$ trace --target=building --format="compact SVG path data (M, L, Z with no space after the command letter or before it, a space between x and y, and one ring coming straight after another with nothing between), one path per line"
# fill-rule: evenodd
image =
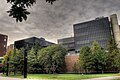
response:
M7 42L8 36L6 35L0 34L0 57L3 57L4 56L6 52Z
M2 61L4 54L5 56L7 44L8 36L6 35L0 34L0 69L2 66Z
M74 37L70 37L68 38L58 39L58 44L60 44L65 48L68 50L69 54L70 54L74 53L75 49L74 42Z
M99 42L97 43L99 43L101 47L106 48L107 44L107 43L109 36L112 36L115 40L118 46L117 46L120 50L120 28L118 23L117 16L116 14L112 14L114 15L110 15L110 17L100 17L93 20L88 21L80 23L78 23L73 25L74 31L74 37L70 37L61 39L58 39L58 44L62 44L63 46L64 47L68 49L68 51L73 50L76 50L74 51L79 52L80 48L83 46L91 46L93 41L95 40ZM71 47L70 46L72 46L72 50Z
M43 47L46 47L50 45L54 44L54 43L47 41L43 38L31 37L29 38L28 38L20 40L14 42L14 48L15 48L19 49L24 47L31 48L36 44L38 44Z
M74 37L71 38L71 37L60 39L58 39L58 44L62 44L63 46L63 47L67 48L69 52L68 55L66 55L65 59L67 71L69 72L73 72L73 69L74 65L77 61L79 57L79 56L75 54L79 54L80 48L83 46L89 46L89 47L91 46L93 41L95 40L99 42L97 43L99 43L101 47L105 48L107 47L107 43L109 36L113 36L111 37L116 41L117 45L117 48L120 49L120 27L118 23L117 15L115 14L111 15L109 16L111 17L103 17L97 18L93 20L80 23L76 24L73 25L74 31ZM72 50L71 47L70 46L71 44L75 46L72 46ZM71 52L71 49L73 53L71 55L70 50ZM69 54L70 53L70 56Z
M110 16L110 20L113 32L113 34L112 34L116 42L118 49L120 49L120 28L118 22L117 16L118 15L114 14Z
M97 19L85 22L76 24L74 24L74 34L75 46L75 50L78 51L80 50L80 47L85 46L91 46L93 41L95 40L99 42L97 43L99 43L101 47L105 48L107 46L107 42L109 37L110 36L112 31L111 26L109 20L109 18L107 17L103 17L101 18L97 18Z

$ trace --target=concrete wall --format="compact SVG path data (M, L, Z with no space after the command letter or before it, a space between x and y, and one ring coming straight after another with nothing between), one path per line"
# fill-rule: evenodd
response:
M79 57L79 55L68 55L70 56L65 56L65 60L66 64L67 72L73 72L73 67L74 65L77 61Z
M110 16L111 23L112 29L113 27L113 32L115 40L118 46L117 46L120 50L120 30L118 22L117 16L118 15L114 14Z

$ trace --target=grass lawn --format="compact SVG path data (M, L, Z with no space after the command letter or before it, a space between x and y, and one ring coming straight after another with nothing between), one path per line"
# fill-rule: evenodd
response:
M60 80L77 80L84 79L93 78L102 77L113 76L117 76L117 74L82 74L84 75L80 74L28 74L28 79L52 79L53 80L53 79L57 80L55 79ZM13 76L15 75L10 75L10 77L24 78L22 77L24 76L19 75Z

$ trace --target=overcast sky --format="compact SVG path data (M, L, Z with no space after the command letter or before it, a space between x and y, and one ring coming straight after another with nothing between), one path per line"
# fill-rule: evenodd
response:
M80 23L86 21L88 21L100 16L108 16L115 13L117 14L119 21L120 19L120 0L58 0L52 5L49 4L44 1L46 0L35 0L37 1L35 5L30 9L31 13L28 17L28 20L21 23L16 23L14 19L8 16L9 15L5 12L10 8L9 4L6 3L6 0L0 0L1 5L0 6L0 33L7 35L8 35L9 39L8 40L8 44L10 44L14 43L15 40L19 40L25 38L35 36L41 38L39 37L44 37L46 40L51 41L56 43L58 39L73 36L73 24Z

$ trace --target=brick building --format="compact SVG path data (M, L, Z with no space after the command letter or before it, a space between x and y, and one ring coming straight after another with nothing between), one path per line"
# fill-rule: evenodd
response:
M4 56L6 52L7 42L8 36L6 35L0 34L0 67L2 67L2 62L3 56Z
M0 34L0 57L4 57L2 56L5 55L6 51L7 43L8 36L6 35Z

